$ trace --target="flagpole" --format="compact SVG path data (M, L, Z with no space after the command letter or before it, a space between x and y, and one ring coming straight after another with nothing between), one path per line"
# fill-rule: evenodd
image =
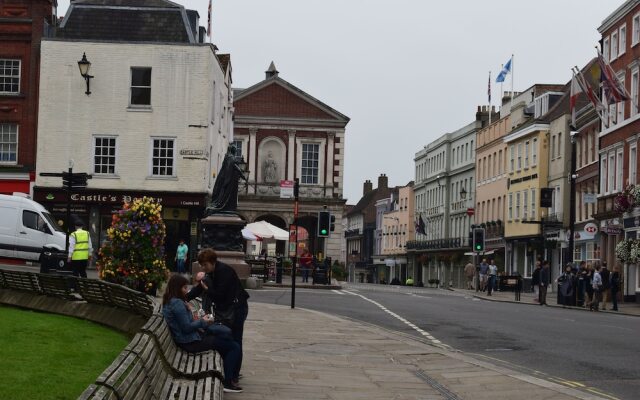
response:
M500 109L501 111L502 105L502 100L504 96L503 89L503 81L501 81L500 84L500 97L499 101ZM504 64L501 64L501 72L504 67Z
M488 84L489 85L488 90L489 110L489 124L490 126L492 121L491 102L491 71L489 71L489 75Z
M512 111L514 94L514 56L512 53L511 62L511 75L512 79L511 86L511 95L510 112Z

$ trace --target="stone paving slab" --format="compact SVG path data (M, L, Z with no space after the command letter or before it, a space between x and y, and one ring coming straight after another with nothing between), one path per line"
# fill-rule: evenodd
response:
M543 399L602 399L590 393L580 391L552 382L515 372L472 358L461 353L436 347L407 336L370 325L310 310L250 302L250 313L245 326L244 345L243 378L241 382L245 392L239 394L225 393L226 399L261 400L265 399L294 400L319 399L326 400L385 400L488 399L492 400Z

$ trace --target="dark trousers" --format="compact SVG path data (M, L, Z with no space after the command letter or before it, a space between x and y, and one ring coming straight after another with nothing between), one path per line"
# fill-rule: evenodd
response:
M304 265L301 269L302 277L302 282L308 282L309 272L309 268L305 266Z
M181 348L190 353L196 353L211 350L219 352L223 359L223 365L225 378L225 382L229 382L234 379L237 379L237 370L239 370L238 366L241 361L242 354L239 345L231 337L224 335L217 335L207 334L200 341L178 344Z
M612 288L611 291L611 299L613 307L612 310L618 311L618 306L617 295L618 291Z
M73 276L85 278L87 278L86 269L88 264L88 260L71 260L70 264L72 271Z
M548 285L540 285L539 288L539 303L541 304L545 304L546 306L546 298Z
M234 320L231 327L232 332L232 336L235 341L239 346L240 353L240 357L234 375L236 379L240 372L242 364L243 335L244 325L248 315L248 305L246 302L243 304L238 304L235 313Z
M492 292L492 291L496 290L496 275L488 275L487 287L487 291L490 296Z

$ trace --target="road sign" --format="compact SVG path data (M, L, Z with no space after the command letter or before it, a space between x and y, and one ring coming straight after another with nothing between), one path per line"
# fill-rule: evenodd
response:
M475 212L474 208L468 208L466 213L467 213L468 216L473 216Z
M293 198L294 196L294 181L292 180L281 180L280 183L280 198Z

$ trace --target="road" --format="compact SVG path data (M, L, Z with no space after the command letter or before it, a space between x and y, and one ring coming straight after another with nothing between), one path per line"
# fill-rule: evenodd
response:
M572 387L607 394L613 399L638 399L640 391L640 340L640 317L529 305L486 301L459 293L433 289L421 289L395 288L376 285L360 285L340 291L300 289L296 291L296 307L312 309L346 317L418 337L433 344L448 346L494 363ZM251 301L285 305L290 305L290 289L264 289L251 291Z

